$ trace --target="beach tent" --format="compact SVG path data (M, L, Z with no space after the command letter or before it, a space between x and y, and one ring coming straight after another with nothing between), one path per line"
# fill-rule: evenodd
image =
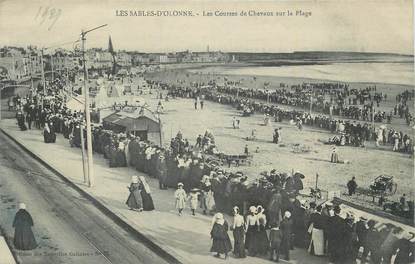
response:
M134 111L130 111L128 107L124 110L121 110L109 115L103 119L103 124L104 128L117 132L130 133L140 137L143 140L148 140L160 146L161 134L161 126L158 119L149 110L145 110L142 112L137 109Z

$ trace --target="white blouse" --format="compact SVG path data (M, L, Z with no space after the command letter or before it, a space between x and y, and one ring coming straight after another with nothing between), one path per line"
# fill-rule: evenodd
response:
M237 227L243 226L244 224L244 220L243 216L242 216L238 214L239 215L235 215L234 218L233 228L235 229Z
M256 225L257 219L257 215L248 215L247 218L246 224L249 226L250 225Z

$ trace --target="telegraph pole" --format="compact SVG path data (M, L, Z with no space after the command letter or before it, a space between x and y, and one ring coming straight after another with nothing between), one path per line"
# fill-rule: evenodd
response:
M86 157L85 148L85 144L83 124L83 120L81 120L80 126L80 130L81 148L82 160L84 179L84 183L88 183L88 169Z
M44 70L43 55L43 49L41 49L41 72L42 76L43 88L44 94L46 97L46 83Z
M94 183L94 175L93 162L92 147L91 124L90 120L89 97L89 89L87 86L87 81L88 75L86 66L85 51L85 42L86 38L85 37L86 34L83 30L81 34L82 46L82 53L84 73L84 78L83 82L84 84L84 88L85 108L86 129L87 135L86 142L87 140L87 150L88 172L88 187L92 187Z
M51 53L51 77L53 82L54 80L54 73L53 68L54 70L53 61L53 56Z
M162 134L163 130L162 132L162 122L160 118L160 114L158 114L159 127L160 131L159 135L160 145L161 149L163 147L162 136L163 138Z
M33 64L32 55L31 53L29 57L30 61L30 65L29 63L30 67L30 72L31 86L32 91L34 87L32 86L34 86L33 79Z
M1 116L2 112L2 103L1 105L2 97L2 91L4 86L1 82L0 85L0 122L1 120L2 114Z
M94 30L107 26L107 23L98 27L91 29L87 31L82 30L81 34L82 48L82 55L84 74L84 86L85 108L85 112L87 139L87 146L88 168L88 186L91 187L94 185L94 170L93 166L92 143L92 138L90 114L89 103L89 90L87 87L87 80L88 76L86 64L85 53L85 47L86 37L85 39L86 34Z

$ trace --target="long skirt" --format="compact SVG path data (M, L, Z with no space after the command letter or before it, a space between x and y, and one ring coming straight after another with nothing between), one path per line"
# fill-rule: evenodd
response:
M176 199L176 201L175 205L176 209L184 209L186 205L186 198L184 197L178 197L180 198Z
M15 229L14 242L16 249L23 250L31 250L36 248L37 247L37 243L35 239L34 235L30 226L26 225L22 227L20 227Z
M127 206L132 209L141 209L142 207L142 201L141 196L139 191L133 191L132 193L131 191L126 202Z
M155 209L153 201L151 195L144 190L142 190L141 193L141 195L143 203L143 210L146 211L151 211Z
M267 253L269 248L269 242L267 234L265 229L262 225L257 233L255 243L256 249L256 253L263 255Z
M324 255L324 234L323 230L322 230L314 228L313 227L311 237L311 241L308 250L310 253L313 248L315 255L320 256Z
M117 151L115 157L116 161L115 159L116 167L125 167L127 166L126 159L124 151L118 150Z
M221 239L213 238L213 241L212 246L210 252L215 252L221 254L226 254L233 249L232 248L232 247L230 239L228 235L227 234L225 239Z
M234 242L234 250L233 252L235 256L240 258L244 258L246 257L245 250L245 245L244 240L245 234L243 225L239 227L237 227L233 230Z
M248 250L249 255L256 255L256 247L255 243L256 243L257 230L257 226L255 225L249 225L248 228L246 235L245 246L246 250L247 248Z
M331 162L334 163L339 163L339 158L337 153L332 153L331 156Z

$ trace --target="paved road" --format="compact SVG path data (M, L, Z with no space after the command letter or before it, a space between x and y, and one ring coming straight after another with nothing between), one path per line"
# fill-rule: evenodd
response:
M23 264L28 263L50 264L67 263L88 264L127 263L167 263L163 259L125 231L97 209L90 201L86 200L58 177L24 152L4 135L0 132L0 224L5 230L8 237L12 237L14 232L11 226L19 202L25 202L35 222L34 230L39 246L35 251L16 251Z

